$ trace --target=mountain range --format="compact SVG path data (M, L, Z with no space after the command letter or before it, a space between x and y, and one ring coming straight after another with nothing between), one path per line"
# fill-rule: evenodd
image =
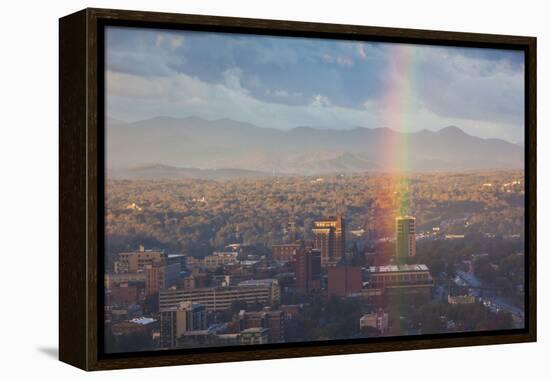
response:
M485 139L469 135L456 126L449 126L435 132L427 130L409 133L401 133L388 128L318 129L311 127L298 127L288 130L265 128L229 119L221 119L211 121L196 117L181 118L158 117L130 123L110 119L106 120L106 159L109 176L114 177L137 178L166 178L175 177L217 179L244 176L279 175L319 175L329 173L346 173L376 171L390 171L398 168L413 171L446 171L500 169L522 169L524 164L524 150L520 145L497 139Z

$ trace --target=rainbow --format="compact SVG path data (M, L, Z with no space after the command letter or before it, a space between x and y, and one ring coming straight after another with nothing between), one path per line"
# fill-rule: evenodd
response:
M383 126L387 128L382 143L378 148L377 154L381 163L381 169L386 177L379 189L382 196L389 203L383 205L391 211L392 226L397 215L408 215L410 211L410 199L408 174L409 168L409 135L413 127L411 114L415 112L412 94L414 87L415 71L416 67L415 58L418 49L409 44L391 44L388 48L390 49L389 60L384 76L387 80L383 88L381 100L379 107L381 111L381 119Z
M416 67L415 58L418 49L406 44L389 44L390 53L388 65L384 74L385 83L379 105L381 112L381 122L385 128L383 141L377 149L378 158L381 163L380 170L376 183L375 217L383 236L395 236L396 217L410 215L411 195L409 188L409 137L414 124L411 115L416 111L412 96L414 88L415 71ZM388 306L391 313L402 314L405 299L396 298ZM392 334L402 334L399 322L394 321Z

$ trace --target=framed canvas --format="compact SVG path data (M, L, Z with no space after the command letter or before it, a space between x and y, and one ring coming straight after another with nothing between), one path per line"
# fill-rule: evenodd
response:
M536 341L536 38L525 37L99 9L88 9L60 18L60 244L59 359L86 370L95 370L525 342Z

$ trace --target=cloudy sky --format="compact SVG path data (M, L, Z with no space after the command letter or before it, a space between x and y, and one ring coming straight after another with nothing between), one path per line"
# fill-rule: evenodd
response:
M513 51L314 39L109 27L106 33L106 105L108 117L126 121L133 121L160 116L184 117L197 116L207 119L229 118L252 123L258 126L285 129L301 126L338 129L387 127L407 133L423 129L438 130L452 124L473 135L486 138L501 138L513 142L523 142L524 61L522 52Z

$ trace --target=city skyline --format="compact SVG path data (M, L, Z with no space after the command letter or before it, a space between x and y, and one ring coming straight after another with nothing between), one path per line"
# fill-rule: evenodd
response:
M525 236L524 57L521 51L460 47L118 27L105 28L105 155L104 348L107 353L245 345L343 340L520 329L525 326Z
M349 339L429 333L450 333L464 331L522 327L524 320L523 309L496 295L495 289L482 283L475 259L452 264L456 276L452 281L436 267L437 263L424 255L418 261L415 251L404 254L399 246L405 227L414 244L418 238L449 242L466 236L445 234L439 227L417 235L413 216L395 216L395 251L371 253L367 244L363 253L357 250L358 239L354 238L354 251L345 242L346 220L340 214L313 220L309 234L306 227L297 228L295 216L285 226L288 243L270 246L271 254L259 254L251 244L232 243L208 255L170 254L162 250L149 250L140 244L139 250L119 252L112 269L106 271L106 302L107 351L184 348L311 341L324 338L326 332L334 339ZM330 304L335 302L348 309L331 321L335 329L324 329L322 318L336 311ZM311 315L322 331L311 330L300 331ZM432 307L445 315L435 319L430 318ZM324 310L316 310L310 303L323 303ZM293 282L283 278L293 274ZM362 237L353 232L349 237ZM330 255L330 261L321 259ZM426 266L423 259L432 262Z

